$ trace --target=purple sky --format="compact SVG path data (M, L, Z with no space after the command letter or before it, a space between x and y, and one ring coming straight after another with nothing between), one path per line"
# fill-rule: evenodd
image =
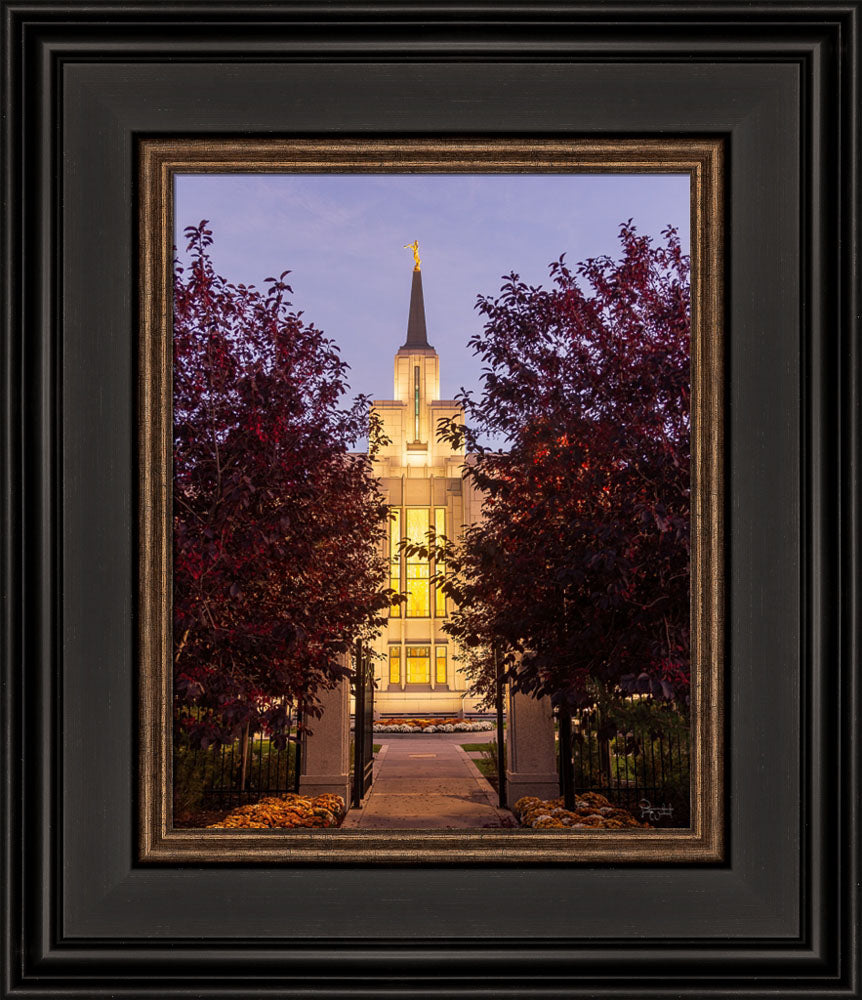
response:
M478 389L480 365L465 345L481 323L474 306L477 294L497 294L503 275L515 270L528 283L549 285L548 264L565 251L570 265L593 255L617 255L619 224L632 217L640 232L657 236L668 223L678 227L685 250L689 241L689 177L682 175L270 175L180 175L175 184L176 245L184 250L183 227L208 218L214 236L213 259L217 271L234 283L262 285L262 279L289 269L295 308L337 342L349 366L351 391L385 399L392 397L393 355L405 338L413 257L402 245L419 239L429 341L441 357L441 396L450 399L461 386Z

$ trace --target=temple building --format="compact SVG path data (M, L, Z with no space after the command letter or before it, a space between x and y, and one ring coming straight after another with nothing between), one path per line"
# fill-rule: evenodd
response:
M424 543L429 528L456 539L463 527L479 520L481 499L470 480L462 477L465 454L436 439L439 418L458 416L462 412L456 400L440 400L440 357L428 342L418 244L413 243L414 263L406 339L394 356L394 398L374 401L373 407L383 422L383 433L391 442L381 448L373 464L393 515L386 552L390 569L390 587L406 595L406 602L391 610L388 624L374 646L383 657L377 659L375 708L380 715L457 714L475 707L457 657L458 648L442 629L452 604L431 581L436 569L432 561L407 557L398 549L401 538Z

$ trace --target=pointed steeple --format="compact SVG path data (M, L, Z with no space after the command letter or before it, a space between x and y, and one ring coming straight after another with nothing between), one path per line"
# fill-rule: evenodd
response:
M406 341L401 349L433 349L428 342L424 305L424 300L421 271L417 267L413 272Z
M413 252L414 264L406 343L399 350L417 349L434 351L427 339L427 333L424 306L424 300L420 266L419 243L417 239L411 244L405 245L404 249L409 249Z

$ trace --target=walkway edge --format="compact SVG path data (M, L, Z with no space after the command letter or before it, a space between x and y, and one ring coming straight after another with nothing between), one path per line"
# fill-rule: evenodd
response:
M372 784L367 796L362 800L359 807L349 807L346 815L339 828L340 829L354 829L358 828L365 811L374 793L374 780ZM374 754L373 771L373 777L376 778L380 766L388 751L389 747L389 743L383 743L378 753Z
M507 809L502 809L499 805L499 797L497 792L477 768L475 761L460 744L455 744L458 751L467 762L477 785L484 795L490 805L501 820L512 820L518 825L513 813Z

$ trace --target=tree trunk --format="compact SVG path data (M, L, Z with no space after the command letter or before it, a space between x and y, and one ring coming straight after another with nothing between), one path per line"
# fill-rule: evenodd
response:
M241 763L240 786L240 791L244 792L246 788L248 769L248 764L250 744L250 726L247 722L243 728L241 739Z

